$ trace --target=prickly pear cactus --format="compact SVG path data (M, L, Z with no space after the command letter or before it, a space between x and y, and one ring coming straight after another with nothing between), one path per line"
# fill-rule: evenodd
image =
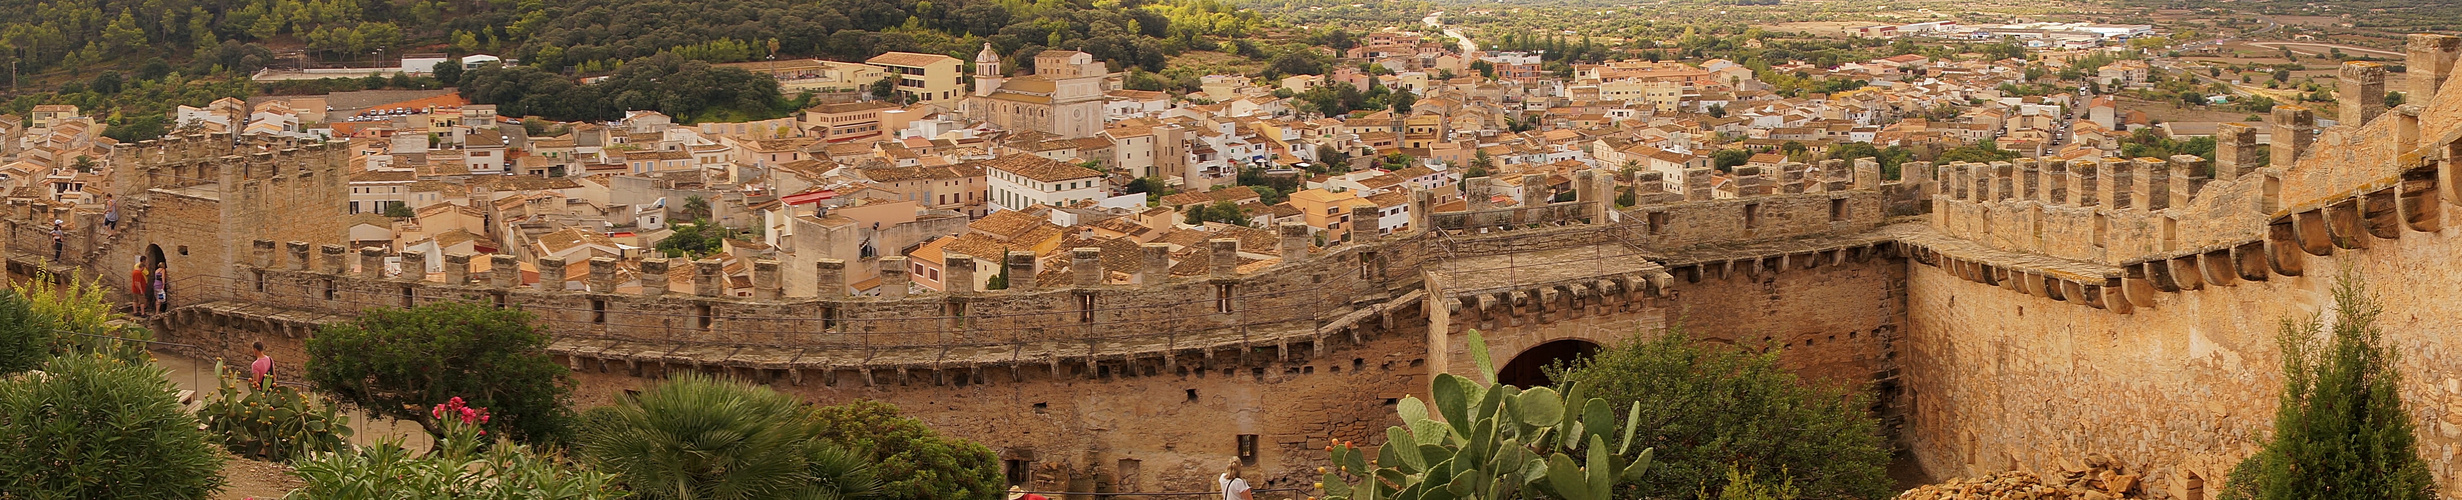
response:
M1328 447L1330 466L1318 469L1325 474L1319 486L1328 500L1424 500L1550 498L1573 500L1609 500L1615 485L1638 480L1649 464L1652 451L1644 449L1629 462L1625 458L1633 440L1632 420L1638 418L1638 402L1620 422L1603 399L1582 397L1580 388L1567 384L1564 394L1549 386L1525 389L1496 383L1496 372L1482 336L1475 330L1468 332L1470 349L1482 381L1451 374L1440 374L1432 382L1433 407L1413 396L1399 401L1398 414L1404 425L1387 428L1387 442L1372 456L1351 442L1339 442Z

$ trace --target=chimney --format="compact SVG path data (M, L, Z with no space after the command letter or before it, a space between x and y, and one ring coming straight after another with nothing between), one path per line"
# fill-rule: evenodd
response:
M586 286L588 291L596 293L611 293L615 291L616 282L617 260L607 257L593 257L586 260L587 264L589 280Z
M2257 162L2258 149L2259 145L2256 140L2256 129L2252 126L2240 123L2224 123L2219 126L2216 133L2217 142L2213 176L2217 179L2226 180L2236 179L2263 166Z
M848 287L844 274L845 264L842 259L816 259L815 266L816 296L820 298L838 298L846 296Z
M1168 245L1157 243L1146 243L1139 246L1140 256L1139 284L1148 286L1161 284L1167 281L1171 274L1170 270L1169 249Z
M692 261L694 272L694 286L696 295L706 297L723 296L726 286L723 272L723 263L714 258L706 258Z
M326 244L319 247L319 252L322 256L323 265L320 269L322 273L338 276L345 274L347 266L345 254L346 250L343 246L334 244Z
M444 282L448 285L455 286L463 286L468 284L469 263L471 258L470 254L452 253L444 254L443 265Z
M1074 286L1082 288L1098 286L1103 284L1106 273L1100 262L1100 248L1080 247L1071 249L1071 270Z
M2341 124L2359 128L2385 111L2386 83L2388 68L2380 63L2365 61L2346 61L2340 66L2338 92Z
M490 279L494 287L502 289L510 289L522 285L522 277L518 267L518 261L514 256L506 254L492 254L488 256L491 265Z
M901 299L908 296L912 280L907 257L901 256L880 257L878 271L880 282L878 286L878 295L885 298L894 299Z
M961 293L976 292L976 286L974 277L975 269L975 261L973 257L963 254L944 252L943 257L943 293Z
M425 281L427 271L426 254L422 252L404 252L399 255L402 270L400 278L411 281Z
M1209 258L1208 265L1211 275L1218 278L1231 277L1236 276L1238 260L1237 254L1239 240L1230 238L1216 238L1208 240Z
M2275 131L2270 139L2272 146L2271 161L2273 165L2286 167L2296 165L2298 159L2306 153L2314 139L2315 129L2315 117L2313 111L2305 107L2294 105L2278 105L2272 109L2272 120Z
M1281 259L1286 263L1299 261L1306 256L1309 248L1310 227L1302 222L1284 222L1279 224L1280 248Z
M753 261L753 269L752 274L754 289L754 298L758 300L776 300L781 297L783 284L781 280L779 260L759 259Z
M360 264L360 276L369 279L383 279L383 265L384 249L376 247L364 247L359 250Z
M1037 260L1035 253L1028 251L1010 251L1006 253L1005 263L1008 275L1007 281L1008 289L1018 291L1029 291L1034 289L1036 285Z
M2451 35L2423 34L2410 34L2408 38L2406 70L2406 79L2409 83L2410 94L2406 96L2406 102L2427 103L2439 92L2441 84L2448 79L2455 65L2457 53L2462 53L2462 39Z
M568 290L568 275L569 263L565 258L555 257L544 257L537 259L536 263L537 271L540 277L537 287L539 291L563 291Z

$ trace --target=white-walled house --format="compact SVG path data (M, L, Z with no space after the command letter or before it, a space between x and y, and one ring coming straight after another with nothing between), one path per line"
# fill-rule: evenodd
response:
M1091 169L1033 155L1013 155L977 162L986 169L990 210L1016 210L1035 205L1065 206L1079 200L1098 200L1106 196L1101 173Z

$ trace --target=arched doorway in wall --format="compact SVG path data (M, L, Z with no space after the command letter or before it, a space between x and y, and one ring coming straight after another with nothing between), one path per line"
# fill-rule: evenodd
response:
M1499 368L1498 382L1526 388L1551 385L1555 382L1546 374L1544 369L1561 361L1567 363L1588 358L1601 350L1601 345L1587 340L1567 338L1543 343L1524 350Z
M152 274L158 265L168 270L167 257L159 244L148 244L143 255L142 268L148 273L143 285L138 285L136 281L132 279L131 286L139 288L137 303L144 304L153 309L144 312L148 313L157 312L161 310L153 298L152 291Z

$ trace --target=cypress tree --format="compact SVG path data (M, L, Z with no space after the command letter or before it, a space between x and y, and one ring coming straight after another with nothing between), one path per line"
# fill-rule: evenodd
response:
M2355 273L2345 273L2333 287L2335 321L2329 327L2315 316L2303 321L2283 320L2279 336L2284 358L2284 386L2271 443L2232 470L2226 499L2276 500L2350 498L2427 500L2435 498L2433 479L2415 450L2413 425L2400 400L2396 352L2380 347L2382 332L2375 323L2382 309Z

